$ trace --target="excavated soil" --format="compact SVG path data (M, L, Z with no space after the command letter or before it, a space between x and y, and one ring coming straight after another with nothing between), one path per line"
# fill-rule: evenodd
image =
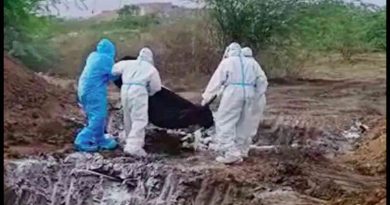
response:
M367 175L373 176L384 175L386 174L386 120L380 120L377 124L367 135L365 140L358 144L355 152L345 155L341 160L353 165L356 170L362 174Z
M384 66L370 67L371 63L366 62L350 77L350 69L342 69L332 68L331 73L337 70L337 75L329 77L325 69L321 69L321 79L314 78L294 80L271 80L267 98L267 107L264 120L255 139L249 158L240 164L227 166L214 162L215 154L211 152L179 149L181 136L172 132L162 131L148 132L147 142L148 158L134 158L126 155L119 149L113 152L105 152L98 154L73 153L72 148L66 145L71 143L75 131L83 120L76 106L72 89L65 89L47 82L58 81L53 78L42 78L30 72L5 55L5 134L5 154L9 159L5 161L5 204L182 204L211 205L243 204L292 205L298 204L367 205L381 205L386 203L386 147L385 120L386 102ZM186 92L180 95L199 103L200 92ZM20 148L26 149L32 147L40 148L27 158L30 152ZM110 98L113 103L119 99L115 92ZM16 160L10 158L10 153L19 153ZM47 125L48 130L36 128ZM116 132L120 124L110 131ZM37 112L38 118L33 117L33 112ZM59 126L50 125L55 121ZM365 75L359 76L359 71ZM64 114L68 120L63 119Z
M29 70L16 60L5 54L4 58L4 146L5 150L4 155L6 158L10 158L20 157L24 155L38 154L42 152L53 151L63 148L72 142L76 130L74 126L66 120L67 116L81 117L75 101L75 93L69 90L63 89L57 86L50 84L44 79Z
M59 156L46 156L10 161L5 163L6 195L6 204L141 204L208 204L212 205L223 204L329 204L336 202L345 201L354 195L363 195L366 191L385 186L385 177L370 177L359 175L349 170L345 170L325 159L312 158L309 150L290 150L286 149L277 153L271 152L253 155L247 160L241 164L228 166L219 164L214 161L212 155L207 153L184 153L179 156L151 154L146 158L140 159L122 156L95 155L75 153L65 157Z

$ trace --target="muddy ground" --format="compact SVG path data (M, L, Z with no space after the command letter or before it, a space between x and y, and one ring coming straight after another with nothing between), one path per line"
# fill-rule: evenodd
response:
M239 165L226 166L214 162L212 153L181 150L181 153L171 154L155 152L144 159L136 159L124 156L121 150L106 152L101 155L83 155L75 157L71 144L78 126L74 121L82 121L83 118L76 105L72 81L37 75L29 72L13 59L5 56L5 139L6 175L7 194L10 200L7 204L23 204L22 200L30 200L37 204L91 204L91 193L98 193L94 200L102 204L120 204L103 190L116 190L129 198L119 201L124 204L204 204L370 204L386 204L386 198L386 120L386 97L385 56L377 54L357 56L352 64L347 64L335 58L330 62L326 60L315 62L307 67L310 72L302 79L271 79L267 97L267 107L264 120L253 143L258 146L279 145L278 149L252 150L248 159ZM75 183L68 174L76 168L95 172L75 177L86 181L82 185ZM185 97L199 103L201 85L198 89L179 93ZM46 189L36 189L33 181L41 179L46 172ZM113 104L117 99L116 90L111 87ZM89 190L88 194L72 195L82 190ZM159 186L155 190L149 182L154 180ZM96 166L96 161L103 162L104 166ZM57 176L64 176L64 180L59 180ZM301 148L296 148L292 144L297 144ZM92 176L97 173L105 176ZM179 91L186 86L180 85ZM35 96L28 99L24 96Z

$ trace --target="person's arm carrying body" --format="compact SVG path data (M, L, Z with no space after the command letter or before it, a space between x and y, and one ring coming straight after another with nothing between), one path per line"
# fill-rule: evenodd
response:
M156 93L161 90L162 85L161 80L159 73L155 67L153 67L153 72L150 79L149 86L149 96L153 96Z
M222 86L223 86L227 79L228 75L224 65L225 64L225 60L223 60L219 65L218 67L211 78L207 86L205 91L202 95L203 100L202 101L202 106L210 102L219 92Z

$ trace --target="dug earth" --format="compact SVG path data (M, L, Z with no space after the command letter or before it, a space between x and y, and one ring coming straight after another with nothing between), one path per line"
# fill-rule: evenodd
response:
M5 109L4 154L5 204L108 204L182 204L211 205L232 204L253 205L264 204L268 205L323 204L345 205L360 204L365 205L386 204L386 171L385 74L385 57L371 54L359 56L360 61L352 66L362 76L350 76L344 63L333 65L330 73L338 72L337 78L326 73L325 64L314 64L322 73L295 80L270 80L265 118L253 143L249 158L240 164L227 166L214 161L214 154L198 147L184 146L182 139L189 136L195 143L213 131L193 128L180 130L148 129L147 144L148 156L142 159L124 155L120 148L115 151L91 154L74 152L72 145L74 135L85 120L75 101L74 82L34 73L9 56L4 55L4 97ZM118 133L121 129L121 109L114 109L119 100L116 88L111 88L110 100L112 104L110 130ZM201 94L197 91L187 91L181 95L196 102Z

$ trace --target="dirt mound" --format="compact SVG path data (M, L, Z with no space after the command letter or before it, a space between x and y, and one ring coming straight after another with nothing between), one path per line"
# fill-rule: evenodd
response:
M365 205L385 205L386 203L386 189L384 188L380 188L371 190L359 193L355 193L349 194L340 199L333 200L328 204L332 205L354 205L358 204Z
M364 190L347 194L333 199L330 204L335 205L350 205L354 204L371 205L382 205L386 204L386 185L385 181L386 175L386 120L383 119L370 124L371 129L369 129L359 146L355 151L341 158L341 163L345 162L349 165L352 165L353 169L363 176L370 176L381 177L383 182L380 186L374 186Z
M354 153L349 155L345 156L345 160L349 163L353 165L356 170L362 174L374 176L375 175L382 175L386 174L386 120L382 120L376 123L372 128L364 138L364 139Z
M72 137L76 131L73 126L63 119L67 116L80 116L75 99L75 95L73 91L64 89L50 84L44 79L26 68L16 60L5 54L4 57L4 141L5 151L4 155L7 157L17 157L14 155L34 154L51 149L57 149L65 144L72 142Z

